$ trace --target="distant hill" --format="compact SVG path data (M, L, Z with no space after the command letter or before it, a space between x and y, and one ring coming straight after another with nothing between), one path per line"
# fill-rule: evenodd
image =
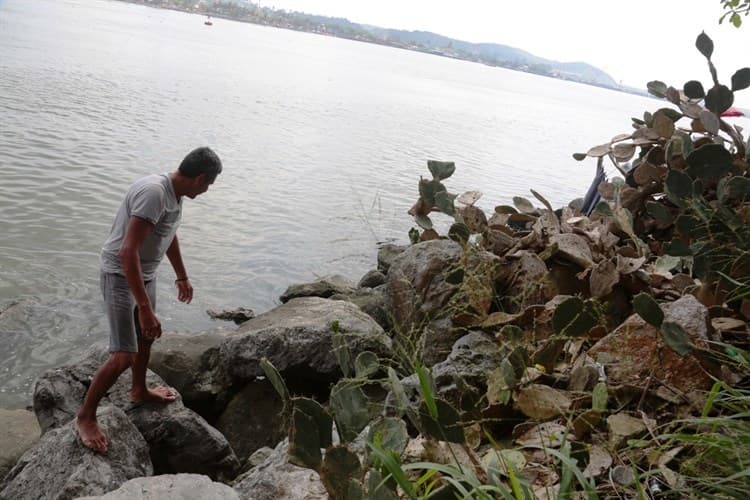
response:
M452 50L457 55L462 53L486 63L493 63L500 66L508 67L542 73L553 73L549 76L556 76L613 88L619 88L618 84L612 77L602 70L584 62L561 62L543 58L517 48L505 45L492 43L471 43L424 31L410 31L389 29L366 25L359 25L364 29L374 35L385 39L429 47L435 50L445 51L448 56Z
M472 43L429 32L398 30L354 23L346 19L271 8L252 0L121 0L145 5L186 11L276 27L316 33L423 52L517 70L619 90L631 91L618 85L616 81L602 70L584 62L562 62L546 59L517 48L493 43Z

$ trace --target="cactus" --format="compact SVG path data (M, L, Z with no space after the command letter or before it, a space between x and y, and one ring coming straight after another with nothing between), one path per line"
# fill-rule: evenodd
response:
M649 294L644 292L639 294L633 298L633 306L636 312L648 323L660 329L664 319L664 314L656 301Z
M289 436L289 462L299 466L318 470L317 469L320 465L321 461L319 425L313 417L307 413L300 406L295 406L292 411L292 424Z
M465 438L458 411L447 402L441 399L435 399L434 401L437 412L435 417L432 411L424 400L421 404L419 413L424 434L439 440L443 440L455 443L465 443Z
M376 469L371 469L368 474L367 488L368 490L368 498L371 500L397 500L397 496L388 488L388 481L384 481L382 474Z
M354 372L351 357L351 352L342 333L339 330L338 322L334 322L334 326L332 328L333 332L331 336L331 340L334 354L338 362L344 377L350 377Z
M405 422L401 418L386 417L382 417L371 424L367 439L368 442L377 444L381 448L386 451L391 451L400 456L407 446L409 438ZM369 464L374 463L368 447L367 459Z
M340 445L327 448L325 454L320 471L320 477L325 487L329 494L329 498L336 500L353 500L357 498L361 498L361 488L357 488L359 479L361 475L361 465L359 459L356 454L351 451L345 446Z
M330 408L333 413L339 433L343 441L349 442L356 438L359 433L369 422L372 415L368 398L361 389L360 383L355 380L341 380L332 389L330 395Z
M556 309L552 318L552 324L555 332L560 336L578 336L587 332L596 325L598 321L593 303L591 300L584 301L577 297L572 297L561 303Z
M290 396L288 389L279 372L275 367L267 358L263 357L260 362L261 367L274 388L280 396L283 402L283 410L284 412L289 408Z
M363 351L356 357L354 364L354 369L356 378L366 378L378 372L380 368L380 362L376 354L370 351Z

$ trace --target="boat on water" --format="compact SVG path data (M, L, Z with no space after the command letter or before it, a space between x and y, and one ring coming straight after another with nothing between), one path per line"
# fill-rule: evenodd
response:
M211 26L213 25L213 23L210 16L207 16L207 18L205 22L204 21L204 25Z

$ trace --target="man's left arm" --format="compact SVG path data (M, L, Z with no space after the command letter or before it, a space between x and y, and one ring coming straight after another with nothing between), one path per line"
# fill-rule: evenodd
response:
M193 297L193 288L188 278L186 270L182 259L177 235L175 235L166 252L168 258L176 274L176 281L175 281L178 291L178 300L186 303L190 303Z

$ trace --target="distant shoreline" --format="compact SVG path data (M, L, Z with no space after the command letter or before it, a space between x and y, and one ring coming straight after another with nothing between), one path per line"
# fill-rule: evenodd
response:
M116 0L123 2L229 20L323 35L386 46L454 59L483 64L492 67L498 67L596 87L646 97L652 97L647 91L632 87L606 84L582 78L573 73L564 74L537 64L523 64L516 62L492 60L449 47L433 47L380 37L365 29L359 24L350 22L345 19L327 17L297 12L289 12L250 4L246 7L225 3L207 5L202 3L196 4L187 0ZM463 42L436 35L436 36L459 43Z

